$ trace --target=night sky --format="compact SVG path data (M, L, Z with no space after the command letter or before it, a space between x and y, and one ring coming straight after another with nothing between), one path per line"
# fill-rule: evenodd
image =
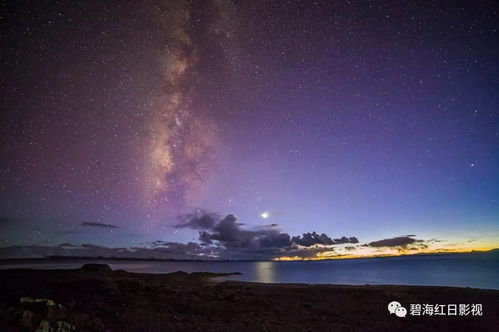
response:
M288 257L307 258L434 251L499 248L499 4L494 1L145 1L14 1L2 4L0 180L0 247L19 245L82 250L121 248L168 253L173 257Z

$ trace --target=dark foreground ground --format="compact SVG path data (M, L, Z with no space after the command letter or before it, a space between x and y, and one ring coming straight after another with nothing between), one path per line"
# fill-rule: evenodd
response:
M496 331L499 326L499 291L443 287L383 286L352 286L265 284L236 282L214 282L207 273L191 274L180 272L165 275L137 274L111 270L104 266L87 266L79 270L0 270L0 331L38 330L45 331L283 331ZM483 316L427 316L399 318L388 313L387 304L395 300L408 308L410 303L447 304L483 304Z

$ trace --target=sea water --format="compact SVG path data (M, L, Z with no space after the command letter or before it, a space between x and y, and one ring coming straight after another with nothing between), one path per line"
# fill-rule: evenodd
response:
M239 272L243 274L231 276L224 279L270 283L344 284L353 285L361 285L365 284L378 285L426 285L467 287L491 289L499 289L499 255L496 253L478 254L448 254L393 257L315 261L231 261L215 262L181 261L88 260L77 260L71 259L15 261L0 264L0 269L14 268L61 269L78 268L87 263L104 263L110 265L113 270L122 269L130 272L153 273L167 273L179 271L192 272L211 272L224 273Z

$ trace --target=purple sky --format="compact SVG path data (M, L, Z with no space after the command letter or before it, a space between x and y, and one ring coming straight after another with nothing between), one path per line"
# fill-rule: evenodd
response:
M198 241L198 230L172 227L179 223L178 217L198 209L220 215L235 214L248 229L273 223L292 236L314 231L336 238L354 236L364 243L411 234L426 241L437 238L456 248L473 246L477 249L499 245L499 56L498 7L495 1L468 2L223 1L172 1L167 5L157 1L71 2L20 4L6 4L2 14L7 28L2 34L2 111L0 153L0 245L27 244L91 243L110 247L142 245L157 240L176 242ZM100 223L117 227L98 227Z

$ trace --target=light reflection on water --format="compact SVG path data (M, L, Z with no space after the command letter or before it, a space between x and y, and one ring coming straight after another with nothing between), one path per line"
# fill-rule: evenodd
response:
M255 262L256 274L257 277L255 281L259 282L268 283L272 283L276 282L274 278L274 267L275 262Z
M487 255L455 254L453 255L442 255L345 260L322 261L278 262L218 262L140 261L71 260L14 262L0 264L0 269L12 268L65 269L77 268L86 263L105 263L110 265L113 270L123 269L130 272L151 273L169 273L178 271L193 272L209 272L222 273L241 272L243 275L234 275L223 279L271 283L287 283L350 284L390 284L413 285L434 285L499 289L499 255Z

